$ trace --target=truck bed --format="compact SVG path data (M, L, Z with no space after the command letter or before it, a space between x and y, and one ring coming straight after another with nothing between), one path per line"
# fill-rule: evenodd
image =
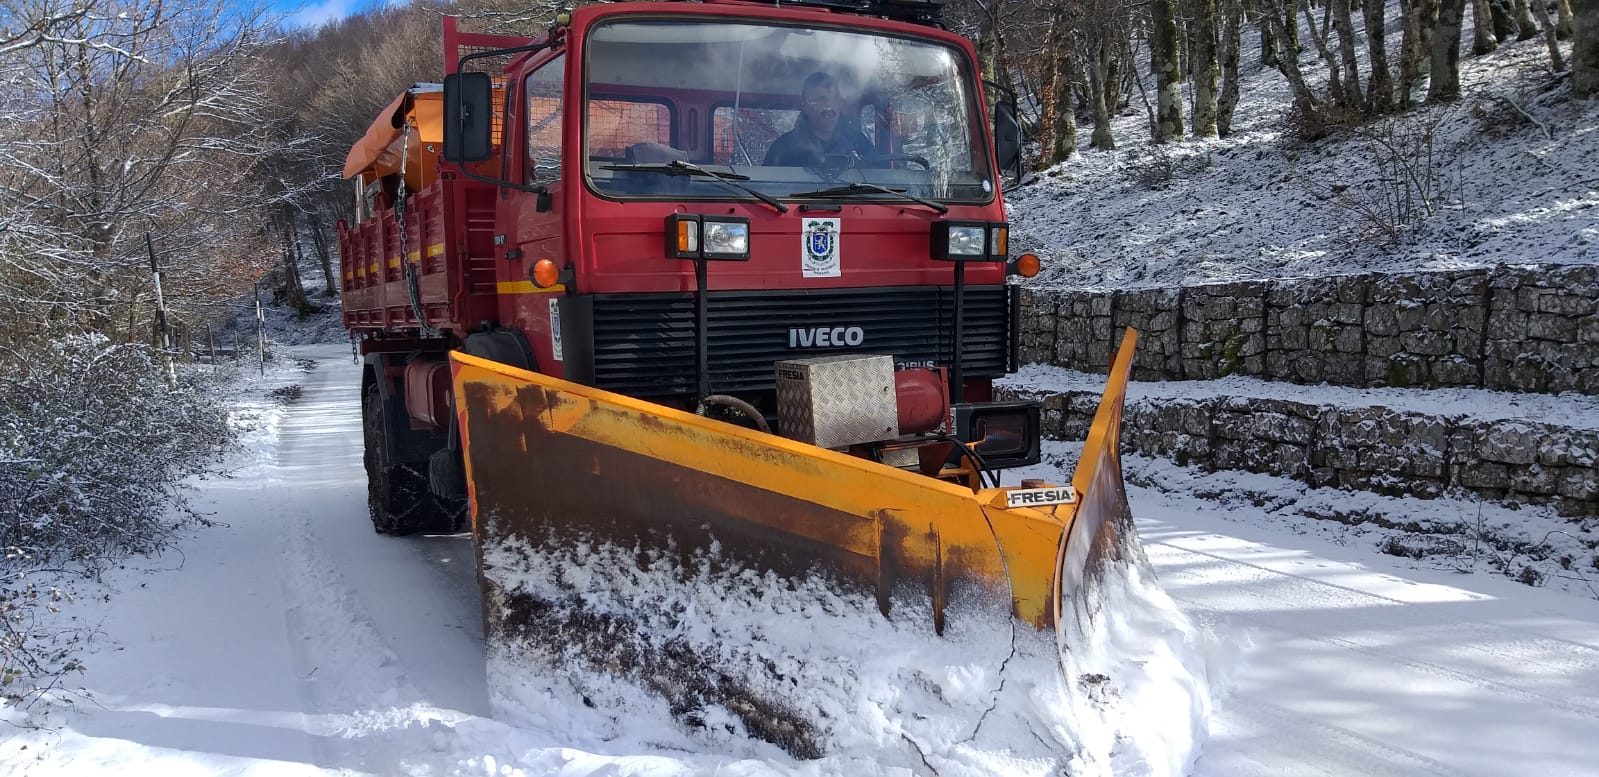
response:
M417 264L419 303L428 323L435 329L453 332L457 337L484 320L497 319L494 231L495 188L489 185L446 175L407 198L405 245L391 204L384 201L364 223L352 225L341 222L338 235L343 291L343 322L348 329L372 331L418 330L420 326L407 289L405 262Z

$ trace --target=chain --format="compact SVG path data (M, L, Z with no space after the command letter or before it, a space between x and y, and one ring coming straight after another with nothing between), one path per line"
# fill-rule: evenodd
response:
M428 320L420 298L419 283L421 256L415 264L410 260L408 220L406 210L408 193L405 176L408 159L408 144L413 125L408 120L403 128L400 168L400 176L395 207L395 215L398 227L402 266L404 267L406 284L410 307L417 320L421 334L425 337L433 337L438 335L439 331L433 328Z

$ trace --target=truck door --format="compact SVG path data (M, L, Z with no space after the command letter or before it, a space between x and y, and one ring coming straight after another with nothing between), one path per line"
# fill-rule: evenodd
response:
M530 187L544 187L545 195L506 188L499 201L497 219L503 230L500 288L502 312L507 320L524 331L535 354L537 371L563 377L563 351L555 302L566 292L562 286L541 290L532 281L531 269L540 259L549 259L558 267L565 267L569 260L563 226L566 215L565 188L569 185L563 176L562 151L566 112L566 56L559 53L526 71L514 93L518 102L511 114L518 126L506 136L517 145L505 157L511 161L506 177Z

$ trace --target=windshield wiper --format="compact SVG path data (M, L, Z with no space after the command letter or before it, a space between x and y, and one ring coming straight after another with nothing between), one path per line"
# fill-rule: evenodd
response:
M904 189L894 189L866 182L852 182L846 185L809 192L793 193L787 196L794 198L823 198L862 194L887 194L928 207L942 214L948 213L949 208L941 203L908 194Z
M739 190L756 198L775 209L780 213L786 213L789 207L776 198L738 182L750 180L750 176L734 173L717 173L692 163L678 160L666 163L628 163L601 165L602 170L652 172L675 176L705 177Z

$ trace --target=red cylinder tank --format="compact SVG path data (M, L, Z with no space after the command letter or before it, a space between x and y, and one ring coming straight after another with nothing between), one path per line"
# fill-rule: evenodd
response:
M895 383L899 428L901 435L932 431L943 426L948 418L950 409L948 387L944 368L913 368L896 371Z

